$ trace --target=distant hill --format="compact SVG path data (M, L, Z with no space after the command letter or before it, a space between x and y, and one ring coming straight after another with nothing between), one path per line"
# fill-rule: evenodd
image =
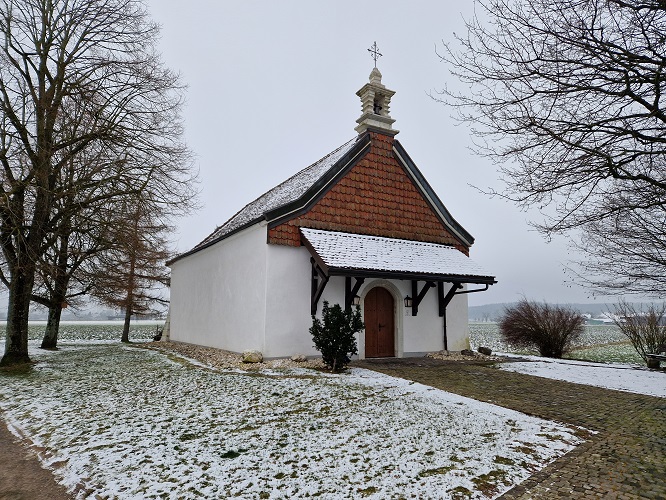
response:
M470 321L497 321L502 315L506 308L517 303L515 302L511 303L500 303L477 306L470 306L468 310L468 317ZM603 313L614 310L614 303L591 303L587 304L579 303L561 304L561 305L568 306L578 311L583 314L589 314L593 317L597 317ZM634 303L635 307L640 308L643 303Z

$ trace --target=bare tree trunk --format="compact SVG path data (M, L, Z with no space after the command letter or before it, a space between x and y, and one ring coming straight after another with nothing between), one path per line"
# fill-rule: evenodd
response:
M28 351L28 321L29 309L33 283L31 277L35 274L27 273L23 274L14 277L10 284L7 319L5 352L0 362L0 366L5 366L30 362Z
M44 336L42 341L41 348L46 349L56 349L57 347L59 328L62 310L62 305L49 307L48 318Z
M70 278L68 271L68 242L71 231L68 223L66 223L60 237L60 242L59 246L52 291L49 298L49 310L47 324L41 347L44 349L56 349L58 337L60 321L63 307L66 301L68 287Z
M132 313L131 307L128 305L125 310L125 314L123 330L121 340L120 342L129 343L129 337L130 321Z

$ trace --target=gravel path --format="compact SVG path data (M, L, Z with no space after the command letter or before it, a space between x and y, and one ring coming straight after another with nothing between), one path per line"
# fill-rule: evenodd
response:
M3 419L0 419L0 499L5 500L65 500L70 498L65 489L56 482L52 473L42 467L35 453L9 431Z

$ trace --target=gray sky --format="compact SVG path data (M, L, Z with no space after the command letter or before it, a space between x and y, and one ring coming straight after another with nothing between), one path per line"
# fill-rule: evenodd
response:
M468 150L471 143L467 127L455 125L451 111L427 95L447 84L457 85L434 51L444 41L453 41L453 32L464 33L462 14L470 14L471 2L337 1L333 2L248 0L149 0L151 16L162 25L161 53L167 66L179 72L189 88L184 113L187 140L200 170L203 209L178 223L177 250L187 251L250 201L355 136L355 121L360 115L360 100L354 93L366 83L373 64L367 49L376 40L383 57L377 62L385 85L396 92L390 105L400 141L454 217L477 239L469 255L496 275L499 282L487 292L469 295L470 305L515 301L521 297L554 302L592 302L586 289L566 286L563 269L568 257L564 240L547 243L529 228L526 220L532 216L499 199L490 199L469 186L499 186L493 164Z

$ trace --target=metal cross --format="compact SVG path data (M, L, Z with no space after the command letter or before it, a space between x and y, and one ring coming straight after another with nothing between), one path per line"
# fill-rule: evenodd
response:
M378 50L378 46L377 48L376 40L369 49L366 50L371 53L371 57L375 60L374 66L376 69L377 65L377 61L379 57L382 57L382 55Z

